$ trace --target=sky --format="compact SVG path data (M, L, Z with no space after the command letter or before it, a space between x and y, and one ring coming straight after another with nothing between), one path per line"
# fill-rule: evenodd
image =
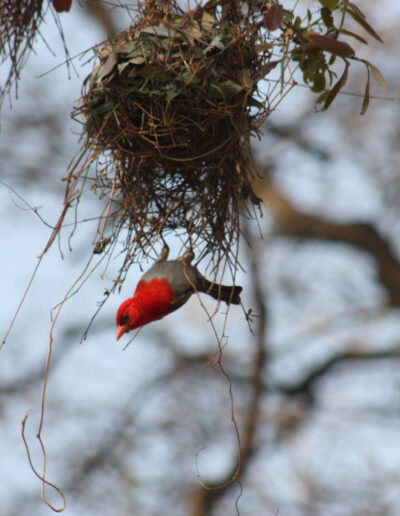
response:
M101 267L64 307L54 333L54 361L48 383L44 436L49 454L49 480L62 481L66 449L78 454L83 434L97 438L97 428L106 428L119 414L120 406L129 406L132 394L156 378L173 370L175 363L174 349L194 354L201 350L213 351L215 343L204 313L194 298L181 311L158 323L155 332L167 327L173 343L171 348L161 346L151 330L145 329L126 351L121 350L125 342L115 342L115 311L120 302L131 294L141 273L139 268L132 269L121 293L112 296L95 322L87 340L81 344L80 338L105 290L110 287L120 264L112 259L104 278L100 278ZM78 127L68 116L80 96L82 81L91 69L75 59L78 77L72 69L70 77L64 65L50 72L64 60L60 38L52 20L47 19L41 30L54 55L39 40L22 74L18 99L14 101L12 110L4 104L0 149L0 219L0 240L3 244L0 259L1 308L0 329L5 334L51 231L25 203L38 208L38 213L51 225L57 220L63 203L63 178L71 159L78 149ZM279 359L272 364L271 374L281 378L293 377L322 355L346 345L352 332L359 342L384 347L395 339L400 328L396 318L389 314L380 324L367 320L363 329L339 324L335 331L326 337L315 331L314 338L306 337L307 346L293 357L291 350L303 347L298 331L328 319L348 306L327 288L323 280L340 283L343 272L357 264L344 297L360 296L374 306L380 305L385 294L373 280L374 270L370 259L355 252L344 252L334 258L323 250L317 257L313 246L301 248L297 264L287 259L294 247L284 241L265 251L265 284L271 291L288 271L281 268L286 259L289 268L301 267L301 276L323 278L316 286L319 296L294 310L278 287L272 302L271 347L281 350ZM62 258L56 242L46 254L2 352L0 368L2 382L7 385L24 380L27 373L43 370L47 352L52 308L57 305L80 272L91 251L95 228L89 222L72 239L72 253L68 249L66 229L61 240ZM299 207L348 220L360 218L374 220L382 212L382 200L372 177L346 155L338 161L326 165L322 182L318 165L307 155L290 151L282 153L275 177L278 184ZM385 383L384 373L371 371L357 384L350 370L342 376L339 388L335 382L324 384L323 401L325 408L298 437L290 450L298 464L308 462L311 469L320 467L317 458L305 457L317 442L323 442L330 431L333 440L341 436L337 445L343 452L336 458L329 454L325 480L329 484L329 470L344 471L340 482L345 482L355 463L362 461L354 448L359 439L359 429L354 427L349 416L353 399L362 400L374 377L382 375L370 390L369 403L377 405L396 395L397 374L393 374L393 382ZM41 382L15 396L5 395L1 403L2 423L0 433L0 503L7 516L13 514L15 503L22 493L39 495L40 486L29 467L20 434L21 421L26 411L31 410L26 428L35 464L42 463L35 436L39 419ZM105 36L74 2L72 12L61 17L70 54L75 55ZM62 126L54 136L12 123L8 133L7 120L24 120L24 112L35 110L51 114L54 107L61 112ZM334 126L319 113L307 126L308 135L335 154L340 146L340 126ZM380 433L380 445L374 452L381 467L395 469L400 453L397 425ZM229 331L232 354L245 354L249 336L240 308L232 307ZM276 113L276 121L283 123L298 118L307 102L305 92L295 92ZM211 477L218 471L226 449L216 446L202 462L203 471ZM22 179L33 163L42 163L46 179L27 186ZM143 478L155 476L158 463L148 464L145 453L135 459ZM78 500L68 499L68 515L94 514L96 510L83 507ZM285 454L278 454L268 463L269 475L280 469L288 470ZM362 430L364 447L376 442L376 428L368 422ZM293 480L291 498L302 500L303 492L290 469L286 473ZM163 443L149 437L152 447L158 442L161 472L168 459ZM88 197L81 216L90 215L97 206L97 199ZM286 484L276 477L277 498L287 496ZM272 154L263 141L257 151L262 158ZM330 424L331 411L342 414L341 423ZM34 514L43 515L50 511L34 502ZM150 410L137 417L142 422L155 416ZM372 467L364 463L358 468L368 476ZM251 293L244 293L244 303L251 307ZM50 160L46 155L51 142L55 146ZM238 283L246 284L245 273L239 273ZM215 320L219 330L224 322L222 315ZM164 403L155 399L153 412ZM306 310L315 317L303 317ZM191 475L196 475L193 459ZM214 304L206 300L206 306L212 308ZM195 448L188 451L194 457Z

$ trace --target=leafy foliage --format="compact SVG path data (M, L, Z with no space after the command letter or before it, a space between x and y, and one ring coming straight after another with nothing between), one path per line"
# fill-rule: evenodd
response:
M328 108L346 83L350 61L360 61L366 66L368 74L364 96L362 114L367 110L369 98L369 78L371 71L380 86L386 87L382 74L370 62L358 58L354 50L348 42L341 40L342 36L350 37L363 44L367 44L365 37L346 28L346 24L349 18L356 22L362 30L379 42L384 42L367 21L365 16L355 4L346 0L320 0L321 7L314 13L308 9L305 17L295 16L295 12L282 10L286 15L286 21L282 17L282 23L279 27L282 32L289 35L285 42L275 42L275 50L279 50L282 55L281 62L295 61L302 73L304 82L310 86L311 91L324 93L317 98L317 104L321 104L323 110ZM341 59L344 63L345 70L340 79L331 87L336 75L335 67L337 59ZM277 10L278 4L273 4L268 12Z

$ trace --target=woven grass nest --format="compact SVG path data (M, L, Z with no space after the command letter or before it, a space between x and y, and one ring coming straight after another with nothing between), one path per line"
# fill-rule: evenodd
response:
M119 224L130 229L130 252L145 251L163 232L182 231L190 244L203 245L204 254L213 253L214 257L228 256L239 235L239 214L258 201L252 190L253 170L248 137L256 129L267 111L253 98L257 83L251 78L265 60L265 53L256 52L257 37L241 23L228 25L214 9L199 7L189 12L182 12L176 3L166 2L145 10L141 17L124 32L96 52L98 58L92 72L85 82L79 112L83 115L87 144L93 162L100 154L109 156L105 172L98 167L96 189L106 196L113 192Z

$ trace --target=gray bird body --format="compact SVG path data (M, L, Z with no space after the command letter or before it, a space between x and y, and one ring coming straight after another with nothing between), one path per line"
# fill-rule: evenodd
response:
M174 293L174 300L171 304L171 311L175 310L184 304L195 291L206 293L218 301L222 300L228 304L240 304L240 294L243 288L239 286L228 286L210 282L191 264L194 254L190 252L174 260L167 260L169 248L165 246L157 262L142 276L141 281L148 282L155 278L165 278L171 286Z

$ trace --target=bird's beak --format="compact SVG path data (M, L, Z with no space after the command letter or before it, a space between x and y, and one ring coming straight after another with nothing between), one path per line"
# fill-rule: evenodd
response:
M117 327L117 328L116 340L118 341L121 336L128 330L128 327L125 325L121 325Z

